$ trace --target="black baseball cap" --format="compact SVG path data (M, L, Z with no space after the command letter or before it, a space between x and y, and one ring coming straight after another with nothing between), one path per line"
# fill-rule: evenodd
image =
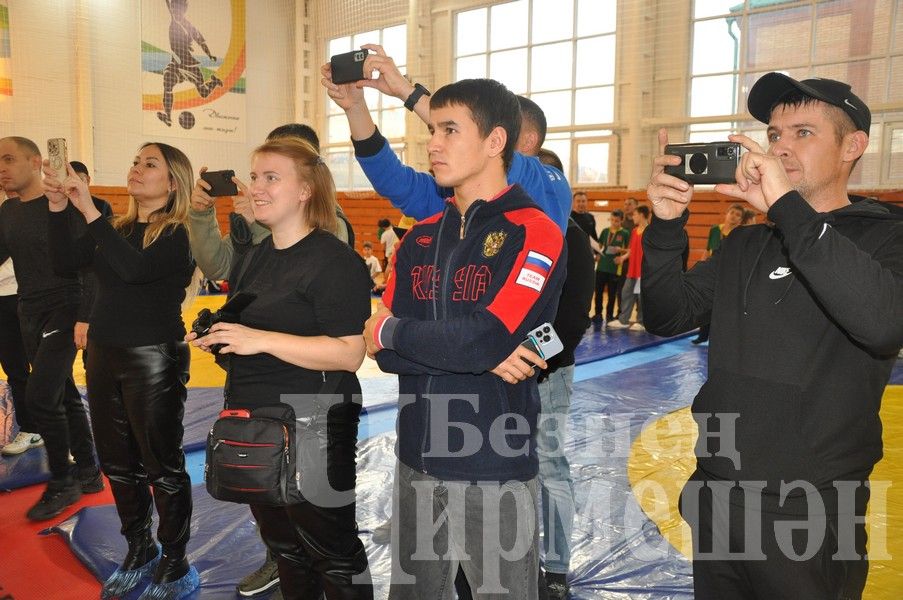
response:
M750 114L759 121L768 124L773 107L788 93L795 90L805 95L842 109L852 120L857 129L869 133L871 121L871 112L863 101L853 93L849 84L831 79L813 78L800 81L778 72L771 72L760 78L750 90L747 102Z

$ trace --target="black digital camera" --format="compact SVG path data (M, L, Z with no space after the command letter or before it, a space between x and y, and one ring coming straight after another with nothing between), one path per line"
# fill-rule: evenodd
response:
M670 144L665 146L665 154L678 156L682 159L679 165L665 166L665 173L679 178L692 184L703 184L734 183L736 179L736 169L739 163L741 144L733 142L711 142L704 143Z
M241 312L252 302L256 299L256 295L244 292L240 292L231 298L218 310L214 312L206 308L200 310L190 329L200 338L208 334L213 325L220 322L231 323L235 323L239 322ZM209 347L213 354L218 354L224 344L215 344Z

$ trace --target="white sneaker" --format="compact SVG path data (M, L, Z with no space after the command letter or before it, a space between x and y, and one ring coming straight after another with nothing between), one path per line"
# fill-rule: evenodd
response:
M30 449L42 446L44 445L44 441L40 434L20 431L12 442L9 443L2 448L2 455L17 455L25 452Z
M642 324L638 322L635 322L629 326L630 330L642 332L646 331L646 329Z
M614 319L606 324L607 329L626 329L630 327L629 324L625 324L618 320L619 319Z

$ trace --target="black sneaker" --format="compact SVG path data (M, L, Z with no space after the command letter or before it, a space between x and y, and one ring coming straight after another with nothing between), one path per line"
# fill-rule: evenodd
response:
M65 509L79 500L82 494L80 483L75 481L57 481L51 480L48 484L39 501L25 514L29 520L36 521L48 520L62 513Z
M156 115L158 119L164 123L167 127L171 127L172 121L170 115L164 112L157 112Z
M104 490L104 483L102 475L99 468L95 467L93 469L83 470L79 469L77 473L77 479L83 494L89 494L98 493Z

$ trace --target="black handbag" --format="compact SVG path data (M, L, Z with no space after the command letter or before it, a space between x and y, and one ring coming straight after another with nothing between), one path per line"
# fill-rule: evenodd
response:
M205 481L208 494L219 500L239 503L284 506L302 501L300 490L300 473L297 467L297 457L294 410L290 406L283 404L252 409L223 410L208 434L206 454Z

